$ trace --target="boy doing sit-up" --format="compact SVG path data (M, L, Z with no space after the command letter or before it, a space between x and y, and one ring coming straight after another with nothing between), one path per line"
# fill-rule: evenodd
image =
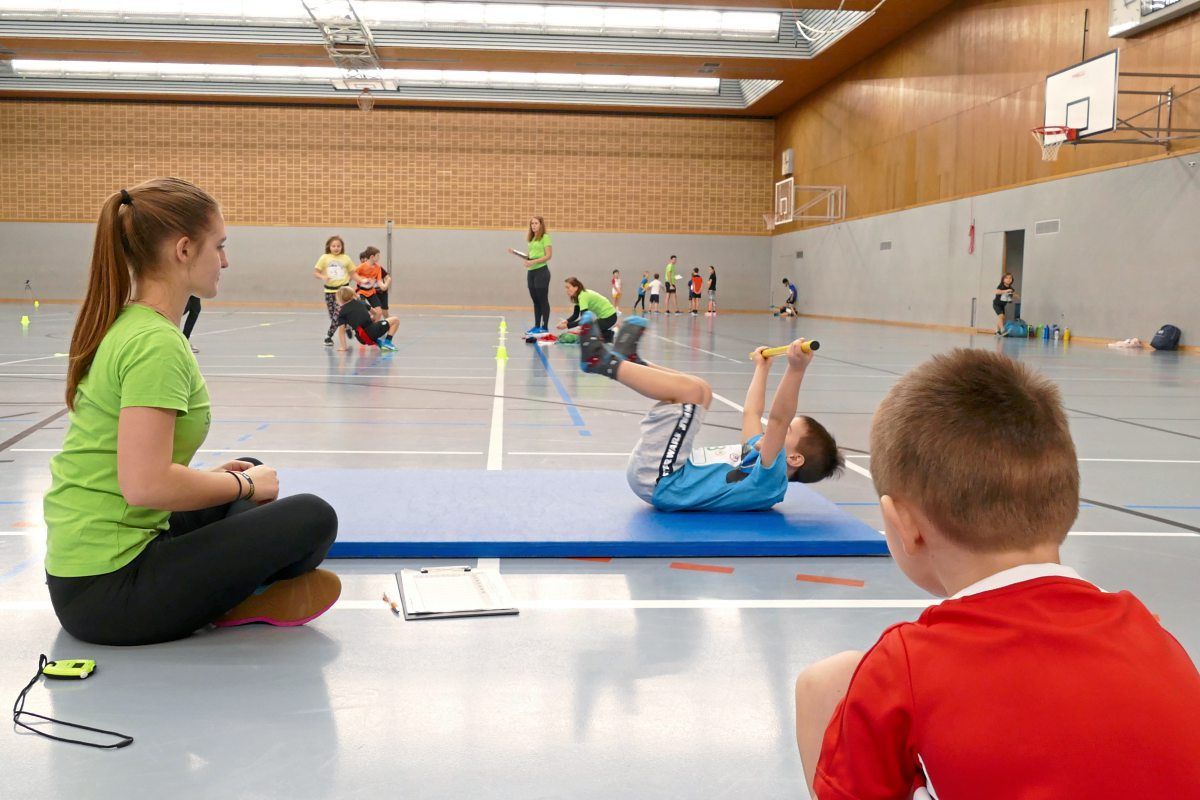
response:
M798 393L812 354L804 351L802 339L794 341L787 352L787 368L776 391L765 432L761 422L771 361L755 351L755 372L747 392L740 445L691 449L713 397L709 384L700 378L644 362L637 354L637 343L648 321L640 317L627 317L618 330L613 347L606 346L599 336L593 316L585 315L580 331L582 370L605 375L658 402L641 422L641 436L630 457L626 476L634 493L661 511L751 511L768 509L784 499L789 481L811 483L839 472L843 464L834 439L824 427L810 417L796 417Z
M1060 564L1059 549L1079 511L1079 466L1058 390L1050 381L1005 356L978 350L958 350L934 358L902 377L879 405L871 429L871 471L880 501L888 547L898 566L915 585L946 600L925 610L916 621L889 627L868 652L845 652L806 669L796 682L797 741L809 786L818 800L879 800L918 796L952 800L1015 800L1019 798L1073 798L1103 800L1197 797L1200 790L1200 675L1182 647L1129 591L1106 592Z

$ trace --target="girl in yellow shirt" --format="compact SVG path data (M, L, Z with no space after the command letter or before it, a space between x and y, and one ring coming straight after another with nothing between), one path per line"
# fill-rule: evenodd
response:
M349 284L356 267L352 259L346 255L344 242L340 236L335 235L328 238L325 244L325 253L319 258L314 267L314 277L323 281L325 301L330 319L330 323L324 342L327 347L333 347L332 335L337 328L338 306L336 299L336 293L338 289Z

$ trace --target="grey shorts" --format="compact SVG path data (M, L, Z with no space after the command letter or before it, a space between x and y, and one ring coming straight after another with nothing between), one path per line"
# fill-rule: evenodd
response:
M627 467L627 480L634 493L646 502L650 503L658 482L684 466L691 454L695 437L703 425L706 409L699 405L660 402L651 409L641 422L640 437L631 454Z

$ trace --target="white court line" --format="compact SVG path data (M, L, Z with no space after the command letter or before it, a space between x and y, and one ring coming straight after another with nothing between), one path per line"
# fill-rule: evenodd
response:
M1068 536L1107 537L1139 537L1152 538L1156 537L1175 538L1187 538L1200 536L1200 534L1184 531L1154 532L1139 532L1121 531L1099 532L1089 532L1071 531Z
M67 356L55 354L47 356L27 358L4 362L0 362L0 366L4 366L36 361L58 358L63 358ZM22 376L18 372L17 376Z
M1131 459L1109 458L1079 458L1079 462L1104 462L1127 463L1159 463L1182 464L1200 464L1200 460L1151 459Z
M749 364L748 360L741 360L728 357L718 353L701 348L689 345L657 334L652 334L657 338L676 345L701 352L737 363L745 365Z
M872 478L871 473L867 470L859 465L847 460L844 463L845 467L851 471L870 479Z
M199 449L197 453L226 453L243 450L248 451L253 450L255 454L342 454L369 455L373 454L404 455L453 455L480 456L484 455L482 451L450 451L440 450L436 451L418 450L339 450L317 449L263 449L252 447L242 447L238 445L232 445L226 448L216 449ZM57 453L62 448L10 448L10 452L47 453Z
M477 569L481 571L500 572L500 558L479 558L477 561Z
M203 378L244 378L267 377L295 377L335 379L340 378L402 379L441 380L488 380L491 376L481 375L397 375L388 373L376 374L326 373L291 373L269 372L219 373L210 373L202 370ZM20 377L30 377L28 374Z
M213 331L203 331L200 333L194 334L193 338L203 336L215 335L225 333L258 328L286 324L295 320L290 319L276 322L263 323Z
M845 599L841 600L791 599L723 599L708 598L691 600L537 600L517 599L517 607L522 610L620 610L653 609L667 610L686 609L923 609L941 602L933 598L927 600L891 599ZM339 600L331 610L338 611L388 611L388 607L379 600ZM0 611L53 611L50 600L0 601Z
M1200 536L1200 534L1184 531L1157 531L1153 532L1135 531L1071 531L1069 536L1100 537L1168 538L1188 538ZM40 537L46 534L45 529L29 529L27 530L12 530L0 531L0 537ZM491 563L492 559L480 559ZM493 559L498 564L499 559Z
M720 393L713 392L712 394L713 398L733 408L739 412L744 412L744 406L738 404L719 394ZM766 417L761 417L764 424L768 421Z
M540 456L544 455L581 457L582 456L598 456L629 457L630 451L612 452L561 451L508 451L508 455Z
M1140 459L1118 458L1078 458L1078 462L1109 463L1153 463L1176 464L1200 464L1200 460L1168 459ZM866 454L848 454L845 458L864 459L870 459L870 455Z

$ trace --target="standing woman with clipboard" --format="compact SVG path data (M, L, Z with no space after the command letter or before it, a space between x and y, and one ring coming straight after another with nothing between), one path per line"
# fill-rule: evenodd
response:
M549 265L553 252L551 236L547 232L543 218L535 215L530 221L527 234L528 252L524 253L511 249L507 252L522 258L527 272L527 285L533 305L534 323L525 335L534 335L547 333L550 312L549 289L551 275Z

